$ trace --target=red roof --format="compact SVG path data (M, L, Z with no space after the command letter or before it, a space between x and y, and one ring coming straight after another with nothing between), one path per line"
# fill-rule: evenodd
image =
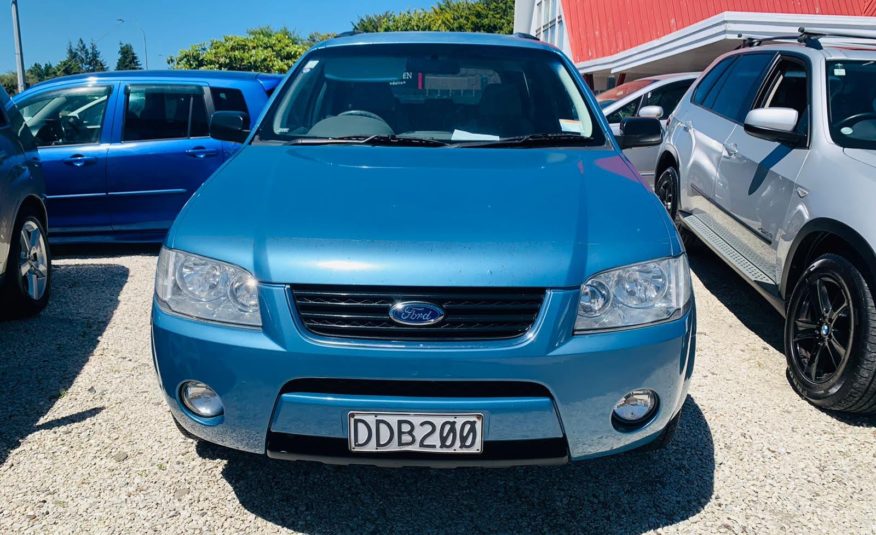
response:
M564 17L571 44L573 59L577 62L609 56L630 48L656 39L726 11L783 13L788 14L815 14L861 16L876 16L876 0L562 0Z

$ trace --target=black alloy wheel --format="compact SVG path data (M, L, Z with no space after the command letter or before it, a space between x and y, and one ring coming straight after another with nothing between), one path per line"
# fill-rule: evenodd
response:
M785 347L789 378L796 391L812 403L824 409L862 413L876 413L876 308L869 285L856 266L844 257L834 254L825 254L814 261L805 272L796 285L789 301L785 326Z

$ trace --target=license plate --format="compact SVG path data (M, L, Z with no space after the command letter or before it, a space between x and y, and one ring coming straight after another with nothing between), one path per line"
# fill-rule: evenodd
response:
M429 414L350 412L349 417L349 447L351 451L368 452L413 451L432 453L481 453L483 444L483 414Z

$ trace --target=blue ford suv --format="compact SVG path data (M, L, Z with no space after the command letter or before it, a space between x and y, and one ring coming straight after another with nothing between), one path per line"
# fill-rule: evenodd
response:
M392 33L343 36L314 47L295 65L250 133L240 113L218 111L211 120L212 136L246 143L192 198L172 227L159 257L152 320L153 349L160 385L176 422L185 434L225 446L278 458L366 464L489 465L557 463L666 443L678 421L693 367L695 318L687 260L672 221L620 149L659 143L662 131L656 119L628 118L617 141L573 65L556 48L522 37L458 34Z
M237 111L254 118L260 114L271 93L282 77L264 74L195 71L136 71L85 74L60 78L38 84L17 96L15 100L38 146L46 185L50 218L49 236L51 243L109 241L161 242L180 209L199 186L238 148L237 144L211 139L208 135L209 116L214 111Z

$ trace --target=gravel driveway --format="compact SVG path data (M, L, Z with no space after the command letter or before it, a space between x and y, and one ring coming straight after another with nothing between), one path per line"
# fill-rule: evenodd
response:
M158 391L149 348L149 314L156 251L144 249L123 252L102 250L87 259L70 256L57 260L51 305L38 319L0 324L0 533L63 533L154 532L265 533L293 531L308 533L466 532L725 533L876 533L876 419L840 419L812 408L792 392L784 376L780 317L725 266L707 252L692 256L699 320L697 367L676 440L664 451L598 460L564 467L487 470L380 469L279 462L187 441L176 431Z

